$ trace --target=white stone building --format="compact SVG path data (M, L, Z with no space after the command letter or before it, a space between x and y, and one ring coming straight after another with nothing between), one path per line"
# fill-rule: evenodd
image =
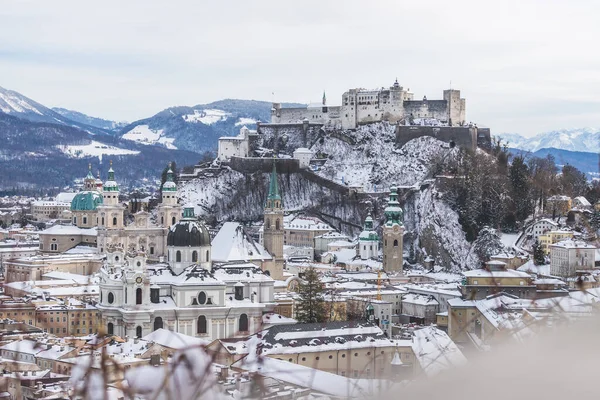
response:
M586 270L590 270L594 268L595 264L596 247L581 241L565 240L554 244L549 245L551 262L550 265L550 271L551 275L562 277L571 277L576 275L577 271Z
M249 153L249 141L252 134L256 135L256 131L251 131L244 125L240 130L238 136L232 137L220 137L218 140L218 160L223 161L228 161L232 157L247 157Z
M322 103L310 104L306 107L296 108L282 108L280 103L274 103L271 112L271 123L287 124L307 121L310 123L336 126L346 129L354 129L359 125L372 122L385 121L396 122L406 118L421 119L434 119L450 126L459 126L465 124L466 118L466 104L465 99L460 97L460 91L452 89L443 90L443 100L429 100L425 97L421 100L414 100L414 96L410 89L405 89L396 81L391 87L371 90L363 89L350 89L342 95L342 106L328 106L324 94Z
M299 167L302 168L308 168L310 164L311 159L313 155L313 152L307 148L297 148L293 153L293 158L298 160L299 162Z

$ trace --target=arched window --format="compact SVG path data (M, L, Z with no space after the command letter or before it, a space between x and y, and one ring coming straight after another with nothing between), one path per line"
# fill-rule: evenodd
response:
M113 323L108 323L107 328L107 334L109 335L113 335L114 333L114 327Z
M136 329L136 337L141 338L142 336L142 328L141 326L137 326Z
M394 240L393 245L394 247L398 247L398 240L396 240L398 239Z
M83 224L87 224L87 217L84 216L83 219Z
M117 224L117 217L113 217L113 226L116 226Z
M178 250L176 253L176 262L181 262L181 251Z
M209 250L206 250L206 254L205 261L208 262L210 261L210 255Z
M156 317L154 321L154 331L158 330L163 328L163 319L160 317Z
M279 230L280 230L280 220L278 219L276 219L275 225L276 223L276 228L274 229Z
M136 291L136 304L138 305L142 304L142 290L141 288L137 288Z
M164 217L161 216L161 225L164 225Z
M172 224L173 226L176 222L176 218L174 215L172 218Z
M207 332L207 321L205 316L202 315L198 317L197 324L197 333L200 334L206 334Z
M101 225L104 225L105 223L105 219L103 216L101 219Z
M110 304L114 303L114 294L111 292L109 292L108 295L108 303Z
M192 262L197 262L198 260L198 256L197 251L193 251L192 254Z
M271 226L270 218L267 218L266 221L265 226L265 230L270 230Z
M198 296L198 303L202 305L206 303L207 297L205 292L201 291Z
M241 332L247 332L248 330L248 318L247 314L241 314L239 320L239 325L238 330Z

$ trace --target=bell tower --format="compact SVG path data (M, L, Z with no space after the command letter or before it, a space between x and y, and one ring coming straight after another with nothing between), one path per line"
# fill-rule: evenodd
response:
M124 209L119 203L119 188L115 178L115 173L112 167L112 161L110 161L110 168L109 168L107 181L104 183L102 192L103 200L102 205L98 207L98 225L100 228L115 229L122 229L124 226Z
M397 186L393 184L390 190L390 194L387 207L384 210L386 221L383 227L383 267L385 271L390 272L403 273L403 236L404 232L403 219L403 211L399 204Z
M166 180L162 187L162 200L158 207L157 220L157 224L161 227L167 228L177 223L181 219L182 213L182 208L178 203L178 196L177 185L174 181L174 173L171 164L169 164Z
M278 280L283 279L283 239L284 235L283 218L283 203L279 191L277 178L276 165L273 161L273 168L270 179L269 190L264 210L264 230L263 235L264 247L271 255L273 259L268 268L263 267L263 269L268 270L272 278Z

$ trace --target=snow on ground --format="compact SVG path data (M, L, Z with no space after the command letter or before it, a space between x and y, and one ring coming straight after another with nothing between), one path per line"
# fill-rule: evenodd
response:
M235 126L241 126L245 125L256 124L257 122L257 120L252 118L240 117L238 121L238 122L235 123Z
M192 114L183 115L182 118L187 122L200 122L206 125L211 125L220 121L225 121L231 114L228 113L222 110L214 109L207 109L203 110L194 110L194 113Z
M123 139L135 141L142 144L149 145L157 144L161 144L170 149L177 149L177 147L173 145L175 138L170 138L163 136L163 129L153 129L146 125L138 125L132 129L122 136Z
M519 235L518 233L510 234L506 233L502 233L501 237L501 241L504 246L508 248L512 248L515 245Z
M221 199L234 193L243 185L243 174L235 171L229 171L207 179L195 179L183 185L179 188L179 194L184 204L190 202L196 206L195 212L199 215L206 215L208 210L212 209Z
M368 191L386 190L390 184L395 183L402 186L412 186L427 178L432 163L457 151L449 149L448 145L431 137L422 137L410 141L400 149L395 149L395 126L385 123L360 126L356 132L344 132L348 137L356 141L355 145L333 137L326 139L322 144L317 142L311 149L316 153L320 152L328 154L329 158L325 164L317 173L327 178L353 186L362 186Z
M89 156L97 156L100 158L104 155L136 155L140 153L139 151L129 150L120 148L95 141L93 141L89 144L85 145L68 145L66 146L60 145L56 147L65 154L77 158L81 158Z

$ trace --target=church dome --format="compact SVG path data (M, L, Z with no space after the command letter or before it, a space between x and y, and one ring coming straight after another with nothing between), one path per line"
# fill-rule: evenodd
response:
M186 206L184 209L184 218L176 224L171 227L167 236L167 246L186 247L193 247L210 246L211 242L209 232L207 228L202 222L198 221L194 214L193 207Z
M95 191L83 191L76 194L73 199L71 203L71 211L94 211L97 207L103 203L103 199L100 193Z

